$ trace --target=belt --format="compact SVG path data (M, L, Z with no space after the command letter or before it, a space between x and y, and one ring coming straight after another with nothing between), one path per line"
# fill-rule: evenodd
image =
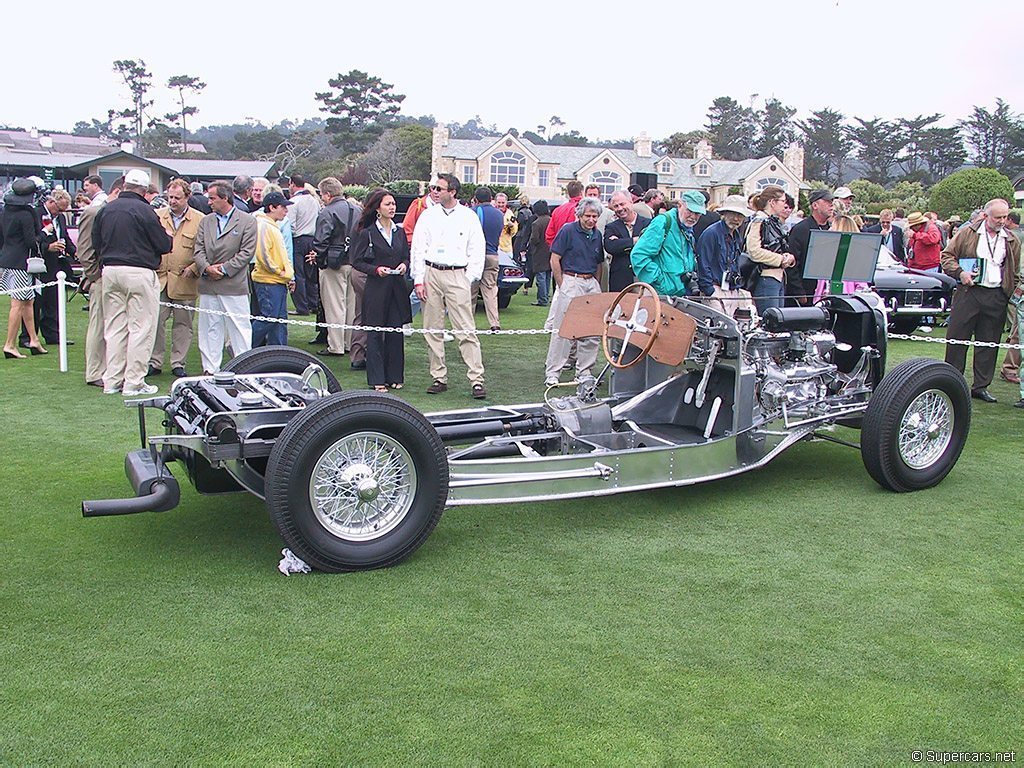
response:
M596 275L592 273L579 273L568 271L563 271L563 275L573 276L573 277L585 279L595 279Z
M429 261L425 261L426 266L430 267L434 269L445 271L458 270L462 270L466 269L466 265L445 265L434 263Z

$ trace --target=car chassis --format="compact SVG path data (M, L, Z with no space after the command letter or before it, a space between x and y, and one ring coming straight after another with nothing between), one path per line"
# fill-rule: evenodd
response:
M566 499L693 484L757 469L800 440L825 439L860 449L869 474L881 485L898 493L933 486L949 473L962 451L970 425L970 395L962 375L944 362L922 358L905 361L885 376L886 314L868 296L828 296L815 307L769 310L760 324L750 318L734 318L686 298L659 298L648 285L637 284L619 293L575 298L559 333L579 340L600 335L608 364L599 378L572 383L566 396L549 387L543 402L422 414L397 396L365 391L341 391L336 378L315 357L288 347L263 347L238 356L218 375L177 379L168 396L137 400L143 449L129 452L124 464L136 498L82 502L83 516L171 510L181 494L167 464L179 461L199 493L247 491L262 498L282 538L299 557L322 571L344 571L395 565L426 541L446 506ZM835 423L862 428L860 446L829 434ZM149 408L161 410L166 434L148 436L145 413Z

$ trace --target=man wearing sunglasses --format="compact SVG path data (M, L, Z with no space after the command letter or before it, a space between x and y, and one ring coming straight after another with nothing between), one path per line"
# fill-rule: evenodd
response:
M439 174L434 191L438 194L438 204L431 206L419 216L413 236L411 252L411 271L417 296L423 304L424 328L442 329L446 309L466 367L473 399L482 399L486 397L480 344L475 332L471 284L481 278L485 259L485 239L478 217L472 210L459 204L457 197L460 187L460 180L452 174ZM425 335L429 353L430 372L433 382L427 390L427 394L437 394L448 390L443 336L440 332Z

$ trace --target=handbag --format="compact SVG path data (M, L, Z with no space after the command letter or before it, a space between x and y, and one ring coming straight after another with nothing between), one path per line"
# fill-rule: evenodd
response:
M26 271L31 274L42 274L46 272L46 265L44 259L38 256L32 256L27 258L27 267Z
M752 260L747 253L740 253L738 261L738 267L739 273L742 279L742 286L737 286L751 291L760 278L763 264Z

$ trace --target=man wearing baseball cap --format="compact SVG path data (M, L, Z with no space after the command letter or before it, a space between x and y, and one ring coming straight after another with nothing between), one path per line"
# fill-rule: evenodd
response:
M849 215L854 199L854 195L851 189L845 186L841 186L834 191L833 195L835 216L845 215Z
M263 210L254 215L257 225L257 243L253 268L251 274L260 317L287 319L287 296L295 287L293 263L289 256L278 224L287 217L287 207L293 204L277 191L262 195ZM285 323L254 319L252 323L252 348L265 345L287 345L287 327Z
M637 280L651 285L659 295L672 296L687 296L692 292L691 284L696 277L696 245L693 234L693 227L706 211L705 199L702 193L696 190L684 192L679 209L671 209L655 217L645 230L631 251L630 258L633 270Z
M106 353L106 367L103 377L105 394L121 393L126 397L154 394L159 388L146 383L145 377L157 330L160 287L157 272L161 265L162 255L171 251L174 243L163 227L156 212L144 199L150 184L150 175L139 168L126 173L122 193L97 213L92 229L92 243L102 265L102 296Z
M788 238L788 250L795 258L796 264L786 270L786 284L787 304L791 306L809 304L817 286L817 280L803 280L803 273L811 231L829 229L834 210L832 193L826 189L816 189L809 193L810 215L805 217L791 228Z

